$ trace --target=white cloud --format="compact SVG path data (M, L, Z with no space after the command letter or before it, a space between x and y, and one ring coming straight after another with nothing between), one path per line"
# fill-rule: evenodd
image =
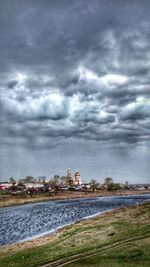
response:
M128 77L122 75L116 74L108 74L102 77L101 78L101 82L105 85L109 87L110 86L114 86L123 85L127 83L128 81Z
M13 99L8 98L3 99L3 105L6 111L10 114L20 117L28 119L33 119L43 118L56 119L63 118L63 116L66 116L68 111L67 106L67 99L62 95L58 93L52 93L46 96L42 96L36 99L29 98L24 102L22 103L17 101Z
M100 82L100 78L98 77L96 73L95 73L89 69L82 66L80 67L79 68L80 80L89 81Z

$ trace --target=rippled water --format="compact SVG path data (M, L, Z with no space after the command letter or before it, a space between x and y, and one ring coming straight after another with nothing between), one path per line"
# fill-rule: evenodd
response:
M15 242L34 238L35 237L44 235L53 231L65 225L74 223L78 220L103 212L110 210L115 208L141 204L146 201L150 200L150 193L145 195L124 196L106 197L100 197L89 199L63 200L65 201L51 201L33 204L22 205L14 207L2 208L0 210L0 245L10 244Z

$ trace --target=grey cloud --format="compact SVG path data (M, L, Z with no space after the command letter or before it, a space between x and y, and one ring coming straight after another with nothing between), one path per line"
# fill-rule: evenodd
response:
M134 121L137 120L141 120L141 119L145 120L145 119L150 117L150 105L140 105L142 104L138 105L130 109L124 109L121 113L121 118L124 120L130 120Z
M8 88L13 89L18 83L19 82L14 80L7 83Z
M143 144L148 146L150 133L149 123L150 111L150 89L149 85L150 63L149 53L150 49L150 20L149 15L150 1L146 0L142 1L138 0L130 1L103 0L85 1L78 0L74 1L54 1L14 0L12 5L6 0L0 0L0 56L1 60L0 67L0 90L1 95L0 102L1 144L9 146L15 144L19 147L23 146L34 150L67 146L67 142L85 142L87 148L89 142L95 142L106 147L116 146L125 148Z

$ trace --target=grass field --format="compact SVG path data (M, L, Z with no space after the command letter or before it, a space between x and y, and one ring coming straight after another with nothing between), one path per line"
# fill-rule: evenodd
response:
M94 218L82 221L79 222L62 230L55 235L12 246L1 248L0 259L0 267L34 267L39 266L52 267L57 266L80 267L84 267L88 266L95 267L117 267L121 266L126 267L146 267L150 266L150 202L143 205L135 207L131 207L113 211Z

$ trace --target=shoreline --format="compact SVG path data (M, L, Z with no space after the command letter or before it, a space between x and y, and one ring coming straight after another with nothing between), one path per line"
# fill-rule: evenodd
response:
M21 250L39 247L49 244L49 242L52 242L59 238L60 235L62 235L68 231L69 231L75 227L79 224L85 224L85 221L88 222L95 220L103 219L108 218L113 218L113 216L120 216L120 214L124 214L124 213L132 211L148 204L150 203L145 202L144 204L140 204L136 206L132 206L116 208L99 213L96 214L88 218L84 218L77 221L73 223L69 224L67 224L59 228L52 232L50 232L42 236L36 237L32 237L34 238L20 241L14 243L1 246L0 247L0 251L4 253L11 252L15 252Z
M18 249L23 249L24 247L28 247L28 248L36 246L40 246L47 243L49 240L51 241L60 234L67 231L69 229L73 228L76 224L84 222L87 220L91 220L95 218L100 218L98 217L104 216L102 217L112 216L112 215L122 211L127 208L132 208L135 206L129 206L131 207L120 208L116 208L98 213L93 215L88 218L84 218L77 221L73 223L69 224L67 224L53 231L46 234L46 233L38 237L34 237L30 239L25 239L14 243L1 246L0 247L0 251L4 251Z
M117 209L118 211L124 208L113 208L108 210L96 213L95 214L84 217L82 219L78 219L77 221L71 223L65 224L64 225L57 228L53 230L48 231L44 233L42 233L38 235L32 236L32 237L21 240L14 243L1 246L0 247L11 246L19 244L22 244L26 242L34 242L35 239L35 242L42 239L42 240L48 237L50 237L68 229L78 223L83 222L87 220L93 219L102 215L106 215L104 214L107 213L109 214ZM131 206L129 207L133 207L135 206ZM138 204L141 205L143 204Z
M87 192L63 192L59 192L53 195L42 195L26 196L26 197L7 195L9 196L0 196L0 208L3 208L8 207L21 205L38 203L43 202L59 200L67 200L85 198L103 197L116 196L123 196L139 194L145 194L150 193L150 190L144 190L140 191L136 190L126 190L122 191L112 192L107 191Z

